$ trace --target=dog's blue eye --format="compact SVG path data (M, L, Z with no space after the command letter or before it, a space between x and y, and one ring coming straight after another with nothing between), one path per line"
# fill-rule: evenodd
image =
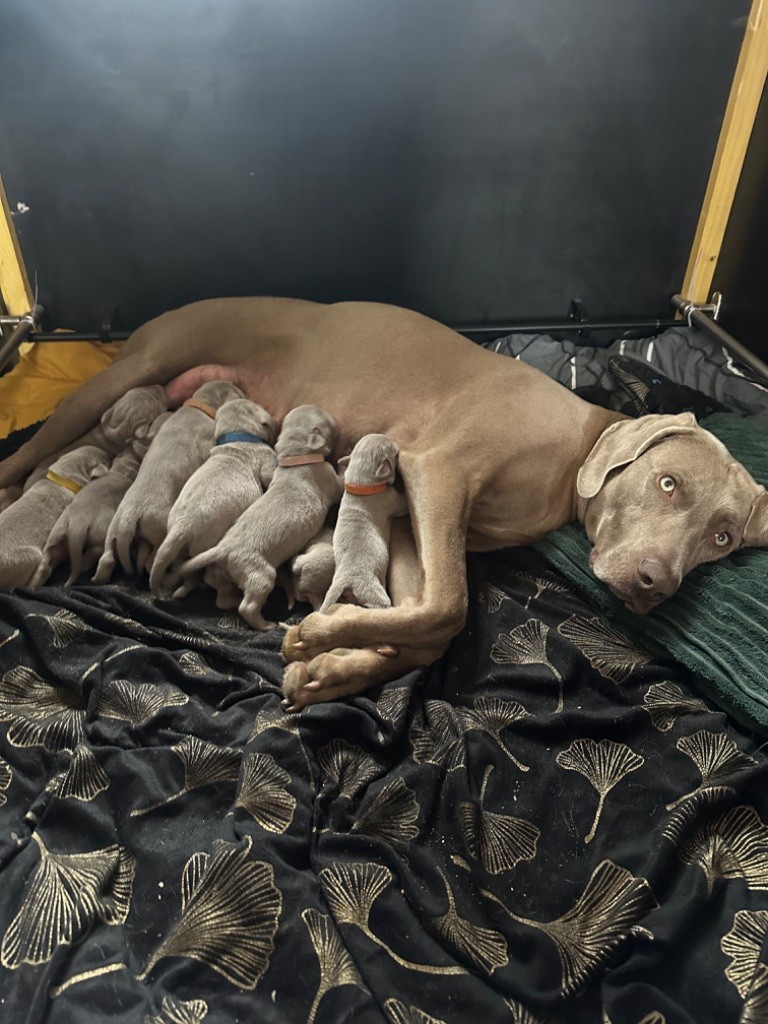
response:
M673 492L676 486L676 482L674 478L668 475L660 477L659 485L665 493L670 494Z
M720 547L724 547L730 544L731 540L730 535L726 532L722 531L715 534L714 541L716 546Z

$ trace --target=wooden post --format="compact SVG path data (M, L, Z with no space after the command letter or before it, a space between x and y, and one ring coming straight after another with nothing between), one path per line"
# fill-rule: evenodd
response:
M21 315L30 311L33 303L33 299L4 188L0 178L0 294L9 314L14 315Z
M705 196L683 284L679 292L687 299L702 303L708 300L719 254L768 72L768 0L753 0L724 118Z

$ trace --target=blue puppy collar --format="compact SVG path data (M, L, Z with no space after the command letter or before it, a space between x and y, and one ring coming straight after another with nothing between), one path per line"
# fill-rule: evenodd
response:
M246 432L230 432L222 435L216 440L216 444L219 445L236 442L246 442L266 445L269 443L257 435Z

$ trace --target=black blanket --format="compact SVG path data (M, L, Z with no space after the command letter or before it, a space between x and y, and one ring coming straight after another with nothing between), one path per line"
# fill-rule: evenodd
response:
M655 661L617 635L530 552L517 551L470 558L470 621L439 664L357 697L288 716L280 708L280 633L254 634L233 616L221 617L207 596L181 603L154 602L128 585L21 591L0 596L0 1018L9 1024L312 1022L463 1024L468 1021L583 1024L697 1024L768 1020L768 803L765 756L755 740L702 701L686 671Z

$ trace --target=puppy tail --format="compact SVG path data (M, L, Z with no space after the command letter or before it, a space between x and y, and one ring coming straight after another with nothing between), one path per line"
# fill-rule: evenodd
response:
M179 576L186 576L199 571L218 561L221 552L217 546L197 555L183 563L178 569Z
M168 569L181 552L185 542L184 535L180 532L171 531L163 541L156 553L149 579L150 590L155 596L159 596L163 590L163 578Z
M342 596L347 586L346 581L340 578L334 577L323 601L318 610L323 613L332 605L337 603Z

